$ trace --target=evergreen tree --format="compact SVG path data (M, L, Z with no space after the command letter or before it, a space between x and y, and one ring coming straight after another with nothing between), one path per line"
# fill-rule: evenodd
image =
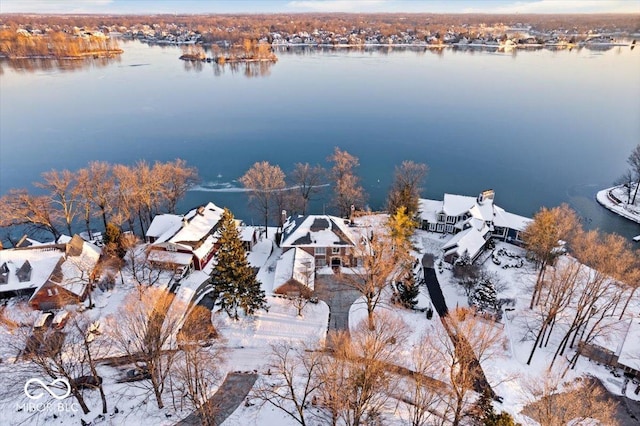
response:
M476 305L480 311L488 310L496 312L498 309L497 293L495 287L491 278L487 276L480 277L480 279L475 290L470 299L471 304Z
M472 423L475 426L518 426L511 415L503 410L500 414L496 413L492 404L492 399L489 391L485 390L475 403L468 413Z
M397 286L399 301L402 306L408 309L414 309L417 303L417 298L419 294L419 288L417 284L414 279L410 279L404 282L398 282L396 288Z
M218 242L220 246L216 256L216 264L211 274L210 282L213 286L217 295L217 306L235 320L239 319L238 314L238 308L243 309L246 315L253 315L258 309L267 309L264 291L260 287L260 283L256 278L255 274L248 264L245 251L240 238L233 215L229 210L225 209L220 221L220 226L218 231L220 235Z

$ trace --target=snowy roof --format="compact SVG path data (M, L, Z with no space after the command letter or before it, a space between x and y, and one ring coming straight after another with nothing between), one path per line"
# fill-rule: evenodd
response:
M194 209L185 216L186 220L182 227L169 241L176 243L179 242L197 242L206 237L219 222L224 210L210 202L205 206Z
M241 241L252 241L256 230L256 227L252 226L242 226L238 228L240 236Z
M183 217L178 215L170 214L161 214L155 216L146 232L147 237L159 238L164 235L166 235L168 239L175 234L182 226Z
M458 256L462 256L466 252L473 259L482 248L486 241L483 236L485 235L488 230L485 226L481 231L473 227L470 227L453 236L443 247L446 256L456 253Z
M64 256L64 252L59 249L48 247L50 248L10 249L0 250L0 265L6 264L9 271L7 284L0 284L0 293L4 292L28 289L32 288L36 289L40 287L48 280L60 259ZM24 265L25 261L28 261L32 268L30 279L24 282L19 282L16 271Z
M495 205L495 211L494 222L495 226L497 226L514 229L519 231L523 231L527 227L529 223L531 223L532 219L507 212L503 209Z
M312 290L314 289L314 282L315 260L313 256L301 249L295 248L285 252L277 262L274 279L273 288L276 289L288 281L293 278L300 283L307 286Z
M634 318L630 325L625 339L620 351L618 362L637 371L640 371L640 321L638 318Z
M186 253L151 249L153 250L149 250L148 260L152 262L161 263L166 263L178 265L188 265L192 262L193 254L191 253Z
M421 220L427 221L433 223L437 222L437 213L442 211L442 206L443 202L438 200L423 199L419 199L419 208L420 216Z
M475 197L466 196L450 194L444 193L443 209L446 214L450 216L458 216L462 215L467 212L475 205L477 201Z
M318 247L343 246L355 246L355 239L343 219L337 217L326 215L307 215L289 219L283 226L283 238L281 246L284 248L297 246Z
M84 291L96 266L101 254L101 249L93 244L85 241L83 241L81 254L74 256L67 256L65 262L61 264L61 269L63 276L62 282L60 284L66 289L77 295L81 295Z
M198 259L202 259L206 257L206 256L217 242L218 238L217 234L213 234L215 235L210 235L206 237L206 238L193 252Z

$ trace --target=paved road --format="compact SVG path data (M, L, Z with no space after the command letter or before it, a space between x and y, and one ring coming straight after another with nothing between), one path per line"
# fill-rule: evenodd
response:
M234 373L229 373L215 394L209 399L208 403L217 408L217 414L214 420L214 424L219 425L223 423L237 408L244 400L252 388L258 376L257 374ZM200 425L203 423L198 413L195 412L176 424L183 426Z
M348 320L350 307L360 295L358 291L353 289L340 281L338 277L330 275L322 275L317 277L314 284L315 290L315 296L326 302L330 310L330 319L329 330L344 330L348 332L349 328Z

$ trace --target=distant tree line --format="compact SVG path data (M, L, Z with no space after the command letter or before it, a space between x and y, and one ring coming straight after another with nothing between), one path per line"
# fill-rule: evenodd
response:
M42 180L33 184L45 192L40 195L33 194L25 189L13 189L0 198L0 228L10 229L16 226L25 226L27 231L44 231L57 239L65 232L71 235L76 227L81 224L90 235L93 218L100 218L106 230L108 222L133 232L143 234L156 214L166 212L175 213L177 204L187 191L198 179L197 169L188 166L185 160L178 159L166 163L157 162L151 165L145 161L140 161L134 165L112 164L105 162L93 161L88 166L74 172L67 170L51 170L42 174ZM9 232L5 235L13 243Z
M560 30L584 35L591 31L620 31L631 33L640 30L636 14L511 14L464 14L396 13L353 14L343 13L317 13L281 14L167 15L24 15L18 14L0 15L0 23L12 29L22 27L28 30L35 28L69 29L73 27L102 28L109 26L128 28L146 25L155 29L181 28L193 31L201 35L201 40L206 43L225 41L240 45L243 39L259 39L275 32L293 34L323 29L330 32L343 34L371 28L385 36L403 33L445 33L450 29L462 34L481 34L486 27L529 25L539 31Z
M0 55L12 58L38 57L45 58L75 58L85 56L107 56L122 53L116 41L105 36L86 35L80 36L71 35L61 31L51 32L40 35L33 35L25 31L17 31L8 29L0 31Z

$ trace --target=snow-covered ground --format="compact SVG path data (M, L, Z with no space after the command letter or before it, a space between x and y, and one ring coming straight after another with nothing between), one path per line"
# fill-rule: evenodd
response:
M628 190L623 186L616 186L599 191L596 195L596 198L599 203L606 208L615 213L630 220L640 223L640 196L636 197L635 204L631 204L630 202L633 198L633 191L630 198L628 195Z
M522 249L505 243L497 243L496 250L504 249L523 260L510 267L504 267L512 258L504 258L500 265L493 263L490 250L479 258L486 270L497 277L498 298L509 298L515 301L514 310L505 313L502 322L493 324L505 337L499 355L482 363L487 378L503 401L495 409L509 411L522 425L534 425L533 421L520 413L527 400L525 384L542 377L550 363L560 332L553 334L548 346L537 351L530 366L526 362L533 343L530 326L535 320L535 310L529 310L528 305L536 275L535 267L526 260ZM223 313L213 313L212 318L224 340L225 360L221 366L222 372L243 371L266 372L271 345L282 341L301 342L312 345L322 345L326 338L329 310L325 303L307 304L301 317L296 316L296 309L287 299L272 296L275 265L282 252L271 239L275 232L271 231L269 237L258 242L248 257L252 266L259 268L258 277L268 297L269 312L257 312L255 317L232 321ZM104 379L109 411L105 416L100 416L100 400L97 391L86 391L87 401L92 413L86 416L74 412L49 410L34 413L19 409L19 403L27 402L23 392L23 376L15 374L26 363L15 359L16 352L12 348L12 334L3 331L0 335L0 393L0 425L39 424L76 425L81 417L95 425L145 424L170 425L191 413L188 409L172 403L174 397L169 390L164 393L166 407L159 411L149 390L127 383L116 383L132 367L100 365L99 373ZM418 230L415 235L416 258L420 259L424 253L433 253L438 278L449 309L468 305L464 290L454 281L450 267L440 261L443 245L452 237ZM423 312L411 311L391 305L388 290L379 309L393 312L409 326L410 336L397 358L400 365L409 366L409 355L423 335L443 331L436 311L429 320ZM92 297L96 307L86 311L87 315L104 326L114 319L127 296L138 291L136 282L126 273L116 276L116 287L107 291L95 290ZM298 424L284 413L269 406L252 405L244 403L225 421L225 425L292 425ZM612 393L622 395L624 378L615 376L606 368L582 357L574 370L569 370L566 380L588 373L598 377ZM206 277L206 271L185 276L178 291L178 299L188 300ZM35 314L28 309L21 309L14 301L7 307L15 321L29 323ZM359 299L351 308L348 319L352 327L366 317L366 308ZM366 232L380 225L380 217L362 219L361 231ZM403 412L390 413L391 424L404 424ZM427 289L422 286L420 298L421 308L430 305ZM637 296L628 309L638 313L640 301ZM638 399L633 393L634 384L626 387L627 397ZM559 359L560 367L564 368L566 360ZM4 396L11 392L15 393L11 399Z

